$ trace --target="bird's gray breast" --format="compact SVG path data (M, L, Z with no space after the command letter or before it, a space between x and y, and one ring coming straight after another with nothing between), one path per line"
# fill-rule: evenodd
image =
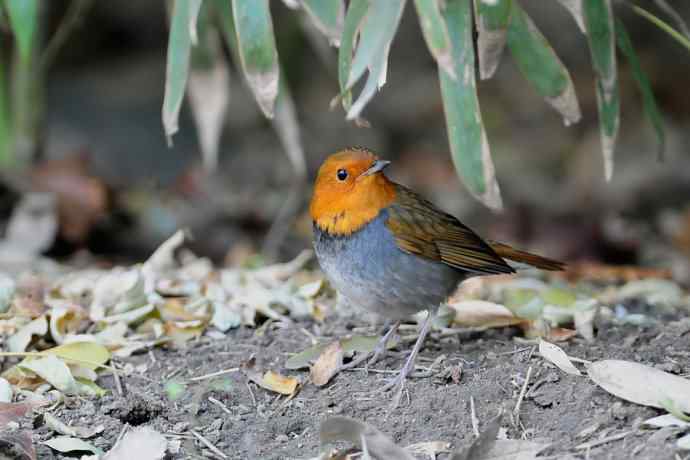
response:
M446 265L403 252L396 244L393 235L385 225L388 215L384 209L372 222L350 236L333 236L314 226L314 248L321 267L338 292L349 300L353 304L392 319L402 319L426 309L435 307L446 299L464 278L464 274Z

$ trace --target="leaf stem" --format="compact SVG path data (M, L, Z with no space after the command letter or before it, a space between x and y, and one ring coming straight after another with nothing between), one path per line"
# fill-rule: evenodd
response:
M648 20L661 29L667 33L673 38L690 51L690 40L661 19L644 9L636 5L631 5L634 12Z

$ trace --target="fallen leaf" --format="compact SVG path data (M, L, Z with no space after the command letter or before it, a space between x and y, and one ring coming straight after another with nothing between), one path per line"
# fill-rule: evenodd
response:
M633 362L620 360L603 360L586 365L588 374L592 381L608 392L618 397L638 404L660 408L664 408L671 403L680 410L686 413L690 412L690 380L668 373L652 367Z
M355 352L362 353L370 353L374 351L376 346L381 338L377 336L370 336L356 335L339 341L344 355ZM329 344L319 344L306 349L290 357L285 363L285 367L291 370L309 367L311 361L315 361ZM391 337L387 344L387 349L393 349L399 342L398 337Z
M110 451L103 456L103 460L132 460L134 451L137 459L158 460L164 458L167 442L163 435L151 428L144 426L135 429L126 433L115 445Z
M690 434L686 434L677 440L676 445L677 448L684 450L690 450Z
M293 395L297 388L300 381L296 379L297 378L284 376L278 373L268 370L260 380L255 382L265 389L285 395Z
M519 324L526 320L518 317L509 309L503 305L491 302L480 300L465 300L448 304L448 305L455 313L453 321L456 325L466 327L484 327L493 328L509 326Z
M313 383L318 386L323 386L336 374L342 365L343 357L343 350L339 341L335 341L326 347L321 354L312 367L310 373L310 378Z
M71 308L61 307L54 307L50 312L50 321L49 326L52 338L56 343L61 344L64 342L66 335L76 333L79 329L82 323L87 317L86 311L79 307L72 306Z
M566 373L573 375L582 376L581 372L576 368L570 360L565 352L559 347L546 341L539 339L539 354L547 360Z
M3 314L7 312L9 308L16 289L16 284L14 280L10 277L3 273L0 273L0 314Z
M487 422L486 426L477 438L467 447L456 450L451 456L451 460L485 460L489 459L488 454L492 449L496 442L501 423L504 412L500 411L497 416Z
M48 330L48 322L45 316L40 316L25 325L13 335L7 339L7 349L11 352L24 352L30 343L33 336L44 336Z
M8 423L17 421L33 408L33 405L25 402L19 403L8 403L0 402L0 430L4 429Z
M101 364L105 364L111 357L110 353L106 347L97 343L83 341L85 342L73 342L65 344L42 351L41 354L48 355L53 355L61 358L67 361L68 363L73 362L90 369L95 370L99 368Z
M11 444L31 460L36 460L36 454L31 435L31 431L25 430L19 431L6 431L0 432L0 441Z
M43 358L25 360L16 366L20 369L30 371L37 375L57 389L68 394L73 394L77 393L77 385L68 367L64 362L53 355L49 355Z
M0 403L11 403L13 396L13 392L12 387L8 381L4 378L0 377Z
M362 449L366 448L369 453L375 458L383 460L414 460L412 454L397 445L386 435L370 425L358 420L346 417L339 416L335 416L327 419L320 424L320 440L321 444L331 443L339 441L347 441L352 443Z
M406 446L405 449L412 454L431 458L435 460L440 453L446 453L450 452L451 443L440 441L430 441L426 442L421 442Z
M87 427L77 426L69 426L50 413L46 411L43 416L46 426L52 430L63 435L81 438L89 438L104 431L104 425L99 425Z
M45 295L46 285L45 281L40 277L31 273L25 273L19 277L15 294L12 306L12 312L18 316L32 318L36 318L44 314L46 307L44 299Z
M678 418L671 414L666 414L658 416L645 420L642 424L644 425L658 428L662 428L670 426L684 428L690 428L690 422L682 420Z
M550 443L531 440L519 440L505 439L507 440L498 439L486 455L482 460L537 460L542 457L537 457L538 454L551 444ZM564 460L567 457L560 457Z
M59 436L43 442L47 446L54 450L64 453L79 451L87 451L100 456L103 452L89 443L78 438L67 436ZM142 459L146 457L138 457Z

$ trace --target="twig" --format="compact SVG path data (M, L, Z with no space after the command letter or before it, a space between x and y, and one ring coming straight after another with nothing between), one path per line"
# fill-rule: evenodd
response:
M496 356L502 356L516 354L525 351L529 350L529 349L534 347L530 346L527 346L518 349L506 352L497 353Z
M532 371L532 366L529 366L525 378L525 380L522 387L517 401L513 411L513 414L515 418L515 422L516 426L519 425L520 419L520 408L525 395Z
M583 443L575 447L576 450L590 449L609 442L620 440L633 433L633 431L628 431L613 435L597 440Z
M124 393L122 385L119 376L118 372L112 372L113 377L116 389L117 392L120 397L124 397Z
M234 367L236 368L231 368L219 371L212 373L190 378L189 381L199 381L204 380L231 373L237 372L241 369L238 367Z
M229 457L225 454L216 447L213 444L200 434L194 430L189 431L203 444L210 450L221 458L226 459Z
M472 427L473 432L475 437L479 437L480 434L478 425L479 423L475 410L475 404L473 396L470 396L471 421Z
M254 394L248 381L244 383L245 384L250 394L254 407L256 407L257 406L257 402Z
M228 414L232 416L232 412L227 408L227 406L220 401L215 398L211 397L207 397L208 401L217 406L222 410Z

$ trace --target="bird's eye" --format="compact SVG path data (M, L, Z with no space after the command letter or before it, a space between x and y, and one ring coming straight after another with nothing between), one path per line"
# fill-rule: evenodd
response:
M338 180L342 181L346 180L348 176L348 172L344 169L339 169L337 172L337 176Z

